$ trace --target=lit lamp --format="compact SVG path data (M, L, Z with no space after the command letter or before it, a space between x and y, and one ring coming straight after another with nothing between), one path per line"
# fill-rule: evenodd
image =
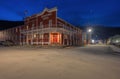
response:
M92 39L92 43L94 44L95 42L96 41Z
M116 40L116 44L117 43L120 41Z
M92 33L92 29L88 29L89 34L91 31Z

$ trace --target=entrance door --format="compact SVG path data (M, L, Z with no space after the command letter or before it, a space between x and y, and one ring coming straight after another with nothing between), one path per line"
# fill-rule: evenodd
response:
M58 34L57 33L53 33L53 43L56 44L58 43Z
M58 44L59 42L58 38L59 39L58 37L58 33L51 33L51 43L54 44Z

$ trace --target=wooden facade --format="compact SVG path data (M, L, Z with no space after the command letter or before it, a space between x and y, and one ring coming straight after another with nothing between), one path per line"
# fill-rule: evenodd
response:
M57 16L57 8L49 9L46 8L42 13L31 16L26 18L24 22L24 25L15 27L15 28L8 29L3 31L3 32L7 33L8 31L8 34L2 36L6 36L6 38L2 37L0 36L2 40L4 38L4 40L11 40L15 42L17 43L15 44L26 45L57 45L64 46L77 45L81 45L82 43L82 31L81 29L70 24ZM1 31L0 33L2 33ZM9 37L11 38L8 38Z

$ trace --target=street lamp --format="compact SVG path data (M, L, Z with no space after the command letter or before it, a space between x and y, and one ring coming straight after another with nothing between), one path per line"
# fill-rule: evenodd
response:
M95 42L96 41L92 39L92 43L94 44Z
M88 29L88 32L91 33L92 31L92 29Z
M116 40L116 44L117 43L120 41Z
M91 38L92 34L90 33L92 33L92 29L90 28L87 30L88 34L88 43L89 45L92 41Z

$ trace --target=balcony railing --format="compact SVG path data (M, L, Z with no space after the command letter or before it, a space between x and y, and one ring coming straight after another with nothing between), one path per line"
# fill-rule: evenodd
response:
M79 31L74 30L71 28L65 28L65 26L60 26L52 25L54 26L44 25L44 27L42 26L35 27L27 29L21 30L21 33L30 33L37 32L41 33L46 32L55 32L68 33L77 33Z

